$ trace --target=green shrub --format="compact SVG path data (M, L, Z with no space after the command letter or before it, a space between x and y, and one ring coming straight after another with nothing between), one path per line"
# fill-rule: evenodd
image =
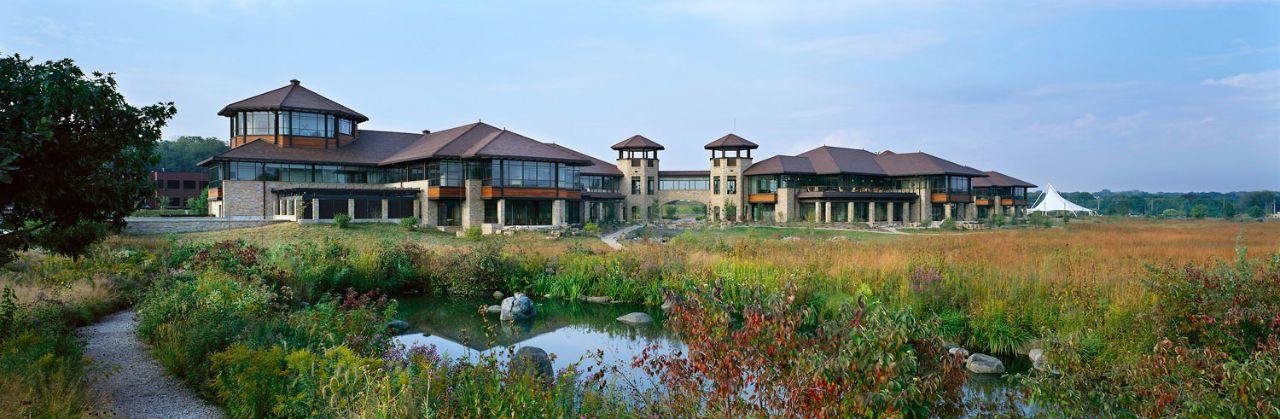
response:
M406 230L411 231L416 229L418 224L418 219L415 217L407 217L399 220L398 224L402 228Z
M1032 212L1029 216L1029 224L1041 226L1047 228L1052 226L1052 222L1046 214L1042 212Z
M1007 223L1007 219L1004 215L998 214L993 214L990 219L990 224L994 227L999 227L1003 226Z
M334 215L334 225L340 229L344 229L348 226L351 221L351 217L348 215L343 213L339 213Z
M600 233L601 231L600 225L595 223L588 223L584 225L583 230L586 233L595 235Z
M464 232L464 238L471 240L476 240L481 239L483 235L481 227L476 226L468 227Z
M957 229L956 221L952 218L945 218L940 225L941 230L953 231Z

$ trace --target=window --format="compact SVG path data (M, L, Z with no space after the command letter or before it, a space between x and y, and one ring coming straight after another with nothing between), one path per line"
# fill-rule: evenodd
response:
M192 180L185 180L183 181L182 182L182 188L185 189L196 189L196 181Z
M241 112L238 126L241 127L241 135L275 135L275 115L271 112Z
M506 204L506 209L505 220L507 225L548 225L552 224L552 211L553 201L545 200L514 201L510 200Z
M559 164L559 173L558 180L560 189L567 189L574 190L581 189L581 185L580 174L581 168L577 166L574 166Z
M651 195L655 194L655 190L656 186L655 177L649 176L646 180L646 193Z
M261 163L243 162L229 162L230 172L229 180L259 180L263 172L263 168ZM171 187L176 188L176 186Z
M427 163L426 168L426 176L429 181L429 185L436 186L455 187L459 187L463 186L465 167L464 162L456 160L443 160L445 161L431 162Z
M498 209L497 200L484 200L484 223L498 223Z
M736 177L727 177L726 192L728 194L737 194L737 181Z
M319 206L318 210L320 219L332 219L337 214L347 214L349 209L348 206L348 201L345 199L319 199Z
M546 188L556 188L556 177L557 163L511 160L494 161L491 172L501 171L497 177L501 177L501 182L494 182L502 186L513 187ZM570 179L570 182L577 183L578 179Z
M641 193L641 184L640 186L641 180L637 177L633 177L631 180L631 194L637 195Z
M748 178L748 182L751 188L752 188L751 193L776 193L779 184L779 180L777 176L753 176Z
M351 120L343 119L339 119L339 133L343 135L352 135L353 129L353 124Z
M388 201L388 218L397 219L412 217L414 213L414 205L415 201L411 199L392 199Z
M719 194L720 192L720 186L721 184L720 177L717 176L713 178L713 189L712 187L713 194Z
M661 177L659 180L659 190L710 190L710 177Z
M355 212L352 217L355 219L378 219L382 218L382 199L355 199Z
M300 112L287 112L285 115L289 122L283 124L282 132L287 134L296 136L332 138L332 126L334 117L330 115Z
M966 194L970 193L970 178L957 176L947 176L948 186L948 191L951 193L957 193Z
M615 193L619 192L620 178L609 176L596 176L584 175L579 177L585 191L592 192L611 192Z
M168 180L167 183L167 189L178 189L180 188L179 181L177 180Z

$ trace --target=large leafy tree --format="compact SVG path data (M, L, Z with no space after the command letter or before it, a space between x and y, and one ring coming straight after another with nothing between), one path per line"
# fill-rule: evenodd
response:
M131 106L117 90L117 84L112 75L95 72L88 76L69 59L34 64L32 59L14 55L0 57L0 174L0 262L7 260L17 251L38 246L60 253L78 256L105 234L108 228L122 226L124 218L153 187L147 176L148 169L156 160L156 143L160 140L162 126L177 112L171 102L141 107Z
M157 171L180 172L189 172L202 170L196 164L212 156L227 150L228 146L216 137L182 136L172 141L163 141L159 143L159 151L160 161L152 168Z

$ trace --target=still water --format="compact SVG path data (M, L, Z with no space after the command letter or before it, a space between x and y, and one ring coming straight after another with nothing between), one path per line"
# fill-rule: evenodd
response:
M580 370L598 363L589 356L603 352L600 365L617 366L622 377L643 388L652 384L642 371L630 367L632 360L651 344L656 346L659 353L668 353L685 347L673 334L662 327L662 312L654 308L628 304L601 304L555 300L534 300L538 315L531 320L512 323L500 321L498 313L483 313L484 307L501 303L494 299L463 299L421 296L398 297L400 318L408 322L411 328L395 338L396 342L407 346L434 345L441 356L448 359L466 358L475 361L482 354L533 345L553 355L553 369L559 371L580 360ZM968 415L985 415L976 407L982 403L999 402L1018 394L1007 376L971 374L963 390L963 397L971 409ZM653 324L634 326L619 322L615 318L633 312L646 312L656 320ZM1010 374L1026 373L1031 365L1024 357L1000 357ZM1025 415L1034 415L1035 410L1022 403L1016 403L1017 409Z

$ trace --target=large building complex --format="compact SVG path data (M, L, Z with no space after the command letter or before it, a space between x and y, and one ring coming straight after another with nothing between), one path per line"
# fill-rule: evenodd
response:
M779 155L756 161L751 154L759 145L731 133L703 146L710 153L709 170L661 170L659 155L666 147L639 134L612 145L618 159L611 163L556 144L552 144L479 122L443 130L408 133L361 129L367 117L304 87L295 79L289 85L225 106L218 114L230 118L230 150L201 163L210 169L210 213L219 217L322 222L342 213L358 221L396 220L415 216L422 225L438 227L480 227L489 232L508 226L554 226L606 221L640 221L660 219L668 205L693 203L704 206L707 219L761 222L878 223L925 223L946 219L971 220L996 214L1023 216L1027 189L1036 186L996 172L984 172L921 152L908 153L878 152L825 146L794 156Z

